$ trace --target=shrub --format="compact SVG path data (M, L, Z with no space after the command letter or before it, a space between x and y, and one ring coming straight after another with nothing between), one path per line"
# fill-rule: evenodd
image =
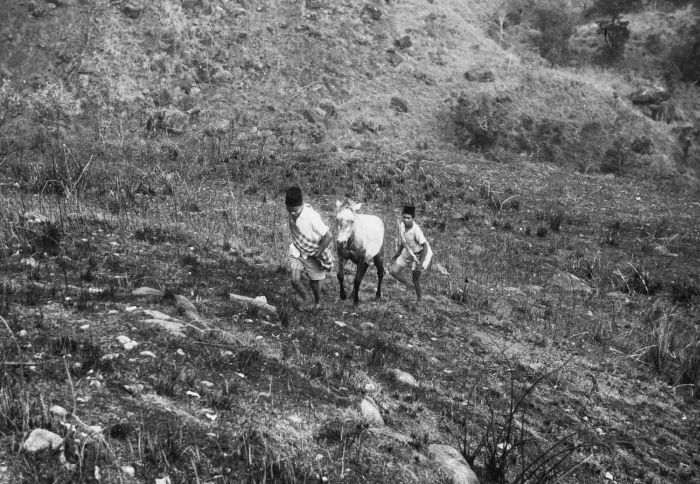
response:
M571 10L567 10L559 6L554 7L541 7L536 9L534 15L533 26L542 32L542 36L538 37L537 42L541 57L546 59L553 65L566 63L569 57L569 41L574 32L576 19Z
M613 144L613 146L606 151L602 163L601 161L600 170L604 173L611 173L617 175L622 174L632 158L630 150L621 140L616 140Z
M598 22L599 27L598 32L604 39L604 43L601 48L600 55L601 62L610 64L622 58L623 57L626 44L630 36L629 21L622 21L621 14L625 12L633 11L641 5L641 0L596 0L590 9L588 14L597 15L602 15L608 18Z
M690 277L686 276L679 280L675 281L670 284L671 297L674 303L688 304L696 296L700 295L700 286L696 280Z
M451 109L457 143L463 147L479 150L491 148L496 144L500 136L507 132L509 123L507 109L503 104L503 100L485 93L481 93L474 98L470 98L463 94L458 97L456 104Z
M617 286L619 290L629 293L638 293L650 296L659 291L662 287L662 281L653 277L647 270L640 266L639 268L630 263L625 270L618 269L614 273L618 279Z
M700 19L698 19L688 32L681 32L680 38L684 40L672 48L670 56L671 61L678 68L680 80L687 82L696 83L700 82Z

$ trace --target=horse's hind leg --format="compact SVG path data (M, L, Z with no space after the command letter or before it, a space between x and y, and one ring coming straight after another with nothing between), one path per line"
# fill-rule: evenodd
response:
M347 300L347 295L344 286L344 268L346 259L339 255L337 277L339 283L340 289L340 300Z
M356 306L359 302L359 289L362 281L369 266L369 264L363 260L357 264L356 275L355 274L353 293L353 301Z
M377 254L373 259L373 261L377 270L378 283L377 288L376 295L376 299L379 300L381 299L381 287L383 278L385 272L383 264L383 259L381 254Z

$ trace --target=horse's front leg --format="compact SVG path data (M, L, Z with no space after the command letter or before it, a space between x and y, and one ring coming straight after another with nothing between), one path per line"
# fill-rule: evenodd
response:
M346 259L338 252L338 263L337 278L339 283L340 291L340 300L347 300L347 295L345 291L344 284L344 267Z
M385 272L383 264L383 258L381 254L377 254L373 259L375 266L377 270L378 284L376 294L376 300L381 300L381 287L383 278Z
M354 305L359 305L359 289L362 281L369 266L369 264L363 260L357 264L356 274L354 280L353 297L353 301Z

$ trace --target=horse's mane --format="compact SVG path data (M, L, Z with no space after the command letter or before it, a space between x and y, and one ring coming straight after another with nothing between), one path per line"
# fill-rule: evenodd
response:
M358 202L356 202L349 198L345 198L341 203L341 204L338 208L338 213L346 208L348 208L352 210L352 207Z

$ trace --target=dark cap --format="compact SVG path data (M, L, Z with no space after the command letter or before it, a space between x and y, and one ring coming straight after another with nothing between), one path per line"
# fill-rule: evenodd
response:
M404 205L404 206L402 214L410 215L411 217L415 218L415 206L411 205Z
M285 204L288 206L294 207L302 205L303 201L301 188L297 186L293 186L286 189Z

